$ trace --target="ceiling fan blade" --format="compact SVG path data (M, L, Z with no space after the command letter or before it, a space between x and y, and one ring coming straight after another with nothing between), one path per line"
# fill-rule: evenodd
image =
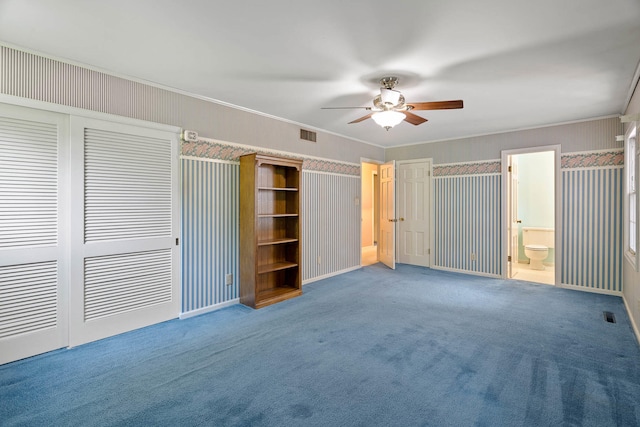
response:
M360 109L371 110L371 107L365 107L359 106L361 107L321 107L321 109Z
M358 123L365 120L370 118L371 117L373 113L371 113L364 116L350 122L347 124L351 124Z
M424 118L415 114L411 113L407 111L403 111L403 114L405 114L406 118L404 119L405 121L414 125L418 125L423 123L427 121L428 120Z
M452 100L450 101L422 102L414 103L409 103L407 104L411 109L416 110L433 110L454 109L458 109L463 108L463 100Z

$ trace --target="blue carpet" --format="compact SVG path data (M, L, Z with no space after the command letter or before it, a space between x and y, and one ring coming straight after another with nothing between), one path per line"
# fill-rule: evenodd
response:
M58 426L148 425L153 426L524 426L638 426L640 419L640 352L621 298L566 290L546 286L478 277L402 265L395 272L376 265L304 286L303 296L255 311L239 305L185 320L174 320L68 350L61 350L0 366L0 425ZM603 321L604 310L614 312L617 324Z

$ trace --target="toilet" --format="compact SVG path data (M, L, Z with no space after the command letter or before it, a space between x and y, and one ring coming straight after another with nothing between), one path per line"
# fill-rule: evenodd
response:
M530 259L530 269L537 270L544 270L543 260L547 258L549 249L554 247L554 229L550 228L528 227L523 227L522 230L523 242L525 255Z

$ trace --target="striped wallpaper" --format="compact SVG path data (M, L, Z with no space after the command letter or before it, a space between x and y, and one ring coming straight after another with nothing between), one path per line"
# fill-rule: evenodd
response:
M501 276L501 194L501 176L497 174L481 174L474 175L434 176L434 268L438 268L496 276ZM471 254L475 254L476 259L472 260ZM433 175L437 175L436 169Z
M195 131L202 135L210 135L222 140L284 150L290 154L297 153L334 158L338 152L338 158L358 164L361 158L384 159L384 148L321 131L317 132L318 143L301 143L299 138L300 125L239 107L235 107L150 84L124 78L5 46L0 42L0 93L13 96L66 106L175 126ZM189 156L208 157L199 155L182 153Z
M569 287L615 294L622 292L623 168L623 153L620 148L563 154L561 158L562 196L562 224L563 230L561 254L561 285ZM434 267L478 274L501 276L501 179L499 161L488 161L439 165L434 165ZM478 260L471 260L471 253L476 254Z
M567 285L596 290L618 292L622 292L622 240L623 206L622 194L623 186L623 170L620 165L602 168L579 168L562 170L562 185L563 189L562 208L563 236L561 281L563 285Z
M564 285L618 293L621 289L622 208L621 149L604 149L611 144L611 136L622 133L618 118L611 118L468 139L386 150L386 158L434 158L435 162L464 160L470 153L477 158L496 156L500 149L531 146L543 141L561 144L567 153L562 155L564 249L561 276ZM168 123L212 134L224 131L229 140L240 141L251 140L259 126L272 126L268 119L213 104L203 100L6 47L0 46L0 93L160 123ZM225 153L239 149L237 145L216 143L209 140L183 147L194 151L182 155L196 157L182 160L183 308L187 312L233 300L238 296L237 285L224 286L224 275L228 273L237 278L237 165L224 159ZM499 162L466 162L450 165L434 164L435 238L434 267L501 276L499 218L499 172L494 169ZM303 247L303 280L308 281L358 266L357 253L344 238L359 229L359 208L352 203L359 193L359 165L305 156L303 177L309 199L303 199L309 218L317 217L318 221L305 223ZM263 132L265 145L282 147L281 133ZM356 143L358 152L351 150L352 157L362 158L372 146ZM472 150L474 146L484 146L482 156ZM579 147L598 151L572 152ZM323 239L335 229L343 232ZM478 260L470 261L470 253L477 253ZM323 138L334 143L333 137L323 134ZM340 191L329 194L331 186ZM462 211L470 217L461 220ZM245 125L250 115L252 126ZM291 126L292 135L299 129Z
M183 158L181 164L182 204L181 208L182 224L182 309L183 313L215 306L239 298L239 291L237 283L239 276L239 250L238 246L239 234L239 163ZM225 285L225 274L233 274L233 285Z
M302 206L302 240L303 246L302 257L303 261L302 278L304 283L351 269L360 267L360 221L361 217L360 206L357 202L360 196L361 186L360 176L355 176L303 171L302 178L303 199Z
M182 313L205 311L227 303L235 303L239 297L239 193L239 162L233 161L182 156L181 162L182 214ZM360 176L326 172L302 170L302 275L303 283L360 267L360 206L355 202L360 196ZM233 274L234 280L232 285L225 285L225 274ZM333 161L325 167L334 168Z

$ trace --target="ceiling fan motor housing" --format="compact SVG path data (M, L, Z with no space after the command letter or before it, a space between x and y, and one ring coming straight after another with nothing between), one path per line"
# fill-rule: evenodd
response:
M398 78L396 77L383 77L380 81L380 85L383 87L387 89L394 89L394 88L398 82Z
M380 91L381 91L380 95L376 96L373 101L373 105L380 110L403 110L405 106L405 99L403 95L398 91L392 90L391 89L381 88Z

